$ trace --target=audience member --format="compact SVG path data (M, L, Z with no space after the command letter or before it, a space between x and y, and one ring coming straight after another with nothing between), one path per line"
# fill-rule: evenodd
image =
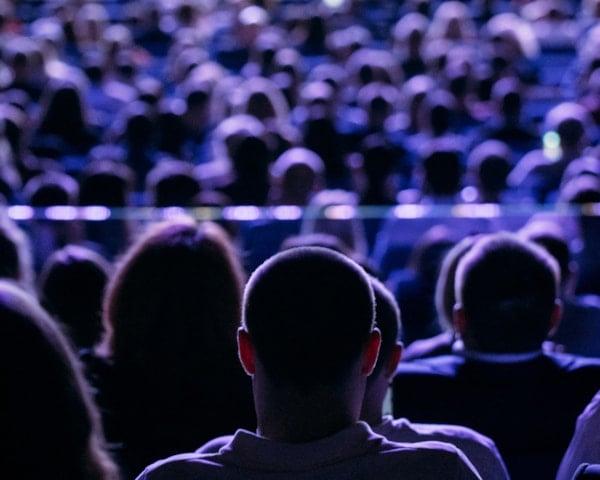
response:
M294 147L281 154L269 167L270 188L269 193L269 205L290 205L305 206L309 204L312 196L325 187L325 166L322 160L314 151L301 147Z
M519 232L524 238L540 245L548 251L556 260L559 266L560 275L559 294L563 309L561 318L557 328L550 339L554 343L554 347L569 353L600 358L600 297L593 295L575 295L574 288L577 280L577 266L572 258L568 241L559 220L537 220L533 217Z
M119 475L116 467L110 458L100 425L100 418L77 359L66 338L57 327L55 323L37 303L34 298L7 280L0 280L0 338L3 344L0 350L0 382L2 393L2 407L0 411L0 422L5 439L1 457L4 467L11 475L24 480L32 480L42 478L67 478L77 480L118 480Z
M600 270L600 255L597 247L599 239L598 235L600 231L599 227L600 217L594 214L589 215L590 209L585 207L600 202L600 179L593 174L583 174L575 176L562 185L559 199L565 204L573 207L576 226L574 236L578 244L573 256L578 266L577 282L575 286L575 293L582 295L589 294L600 295L600 285L598 281L598 277Z
M82 88L73 82L56 80L52 82L45 88L41 103L41 110L38 122L29 141L29 148L36 155L49 157L59 160L67 172L79 172L85 164L85 156L93 146L100 141L100 133L93 123L93 119L89 119L88 109L81 92Z
M515 157L519 158L528 152L540 146L540 140L537 127L532 120L525 116L523 110L526 99L526 89L516 77L503 77L494 82L491 90L490 113L489 117L483 124L477 133L476 140L494 140L505 142L511 149Z
M118 456L125 478L130 478L140 472L144 466L162 457L196 448L208 439L241 427L252 428L254 423L250 385L238 362L235 347L235 336L240 310L243 281L243 270L227 234L215 224L209 222L198 225L186 218L150 225L147 230L125 253L107 287L103 311L106 336L96 354L82 357L88 362L90 376L97 382L98 400L105 412L105 426L108 439L122 445Z
M207 478L229 478L240 475L246 478L262 478L266 475L277 475L292 478L339 478L376 473L391 478L439 478L440 474L450 478L479 478L461 452L443 443L393 444L373 433L366 423L358 422L367 379L376 364L381 335L374 327L374 296L369 277L356 263L331 249L316 247L298 247L281 252L264 263L251 276L244 294L242 325L238 332L238 349L241 363L252 379L258 424L257 434L239 429L228 444L215 454L185 454L172 457L149 466L138 478L143 479L200 476ZM339 341L340 331L344 331L344 342Z
M600 419L600 392L598 392L578 417L576 422L575 431L559 467L556 480L570 480L576 478L574 474L580 465L589 463L594 464L600 464L600 451L597 446L600 445L600 439L598 435L600 431L598 423Z
M79 185L73 177L60 170L49 170L38 174L29 179L23 188L23 198L26 204L36 209L41 213L43 209L50 207L73 207L78 204L79 194ZM35 272L39 272L48 257L56 250L63 247L69 243L76 243L81 241L81 233L76 222L54 219L36 218L31 220L26 226L28 235L35 240L32 244L33 267Z
M373 277L372 281L376 303L376 324L381 332L382 340L378 360L372 373L367 380L367 385L360 417L371 426L375 432L394 442L414 442L434 440L450 443L461 449L477 469L481 476L486 479L509 479L508 475L502 459L492 440L466 427L453 425L413 423L406 418L394 419L391 415L382 413L384 402L402 354L402 346L398 340L401 336L400 311L391 292L380 282Z
M303 217L300 233L304 234L311 233L326 233L336 235L350 248L360 255L366 256L368 252L368 244L365 229L361 218L357 217L355 213L358 206L358 196L353 192L341 189L324 189L314 194L311 198L308 207L308 214Z
M509 175L508 180L509 185L522 191L524 195L539 203L546 203L552 200L558 192L564 171L573 160L581 156L590 144L590 116L588 111L579 104L571 102L562 102L550 110L545 117L543 148L530 151L517 163Z
M434 301L434 293L441 263L447 251L452 248L455 243L451 229L441 223L427 230L417 241L411 250L406 266L393 268L388 259L386 283L398 303L403 319L402 340L405 345L409 345L416 340L429 338L441 333L441 326L436 317L436 311Z
M50 254L37 278L38 288L38 294L41 304L55 319L63 328L67 336L77 350L92 349L100 342L104 329L102 322L102 301L105 287L112 272L112 267L108 261L95 251L79 245L68 245Z
M398 340L400 336L400 312L391 292L373 276L371 280L376 302L376 324L381 333L381 344L378 359L373 371L368 378L360 418L369 424L375 433L379 434L394 442L409 443L434 440L452 444L461 449L477 469L483 479L507 479L508 475L503 462L492 440L466 427L452 425L411 423L407 418L394 419L391 415L382 413L390 382L402 355L402 345ZM198 453L214 453L231 440L231 436L223 436L210 441L197 450ZM286 248L295 248L302 243L290 243ZM343 253L335 245L327 247Z
M453 319L456 300L455 293L455 274L459 261L472 247L480 236L477 235L468 235L456 243L446 251L441 262L435 285L434 300L437 321L442 331L437 335L428 338L418 339L406 346L403 352L403 359L407 361L441 355L450 354L456 350L460 350L462 345L456 331Z
M468 426L494 439L513 479L530 478L552 478L570 438L576 417L600 386L600 360L561 354L543 352L542 343L559 322L561 310L558 294L559 272L557 262L543 248L505 232L484 236L463 256L458 265L455 278L456 300L454 323L465 347L461 352L399 365L393 385L394 415L405 415L413 421L446 422Z
M98 206L113 210L111 218L100 222L93 219L84 219L83 226L84 243L97 251L110 260L121 254L131 241L135 226L132 220L123 215L119 215L119 210L133 205L133 195L135 180L134 172L128 165L109 158L102 158L90 162L81 173L79 177L79 206Z
M461 197L465 203L510 203L511 195L507 183L507 178L512 167L512 151L506 143L496 140L487 140L472 149L467 159L467 178L465 182L469 185L461 190Z
M193 164L185 161L172 158L164 158L151 169L148 173L145 180L145 204L157 207L167 207L172 206L189 207L193 207L202 189L199 180L195 177Z
M269 168L273 154L267 142L262 136L241 133L239 137L231 140L232 180L221 186L217 189L227 196L233 205L249 205L264 206L267 202L269 187Z
M25 231L4 212L0 212L0 279L7 279L13 281L26 291L32 294L35 290L34 283L35 272L33 266L31 243L30 239Z
M428 140L425 142L414 170L414 183L417 188L411 188L398 192L397 199L398 203L445 204L454 204L460 201L459 194L464 182L464 165L461 151L457 149L457 143L447 138L436 142Z

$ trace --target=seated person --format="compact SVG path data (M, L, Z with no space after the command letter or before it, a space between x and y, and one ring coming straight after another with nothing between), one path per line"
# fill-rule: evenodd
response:
M256 434L239 429L228 444L215 454L183 454L160 461L146 468L137 479L184 478L264 478L271 477L327 479L351 479L376 473L386 478L438 479L442 471L445 478L464 479L480 478L462 452L447 444L431 442L414 445L392 443L373 433L366 423L358 422L367 379L376 364L381 335L374 326L375 300L369 277L360 266L343 255L323 247L299 247L286 250L272 257L255 270L246 286L242 309L242 325L238 332L238 350L241 363L252 378L258 426Z
M414 423L405 418L396 418L382 413L386 394L402 355L402 345L398 341L400 330L400 311L394 297L380 281L372 279L376 302L376 325L380 329L382 340L378 361L368 380L360 418L369 424L375 433L382 435L391 441L398 442L443 441L454 445L463 451L484 479L509 479L506 468L493 440L469 428L457 425Z
M503 462L492 440L466 427L452 425L411 423L407 418L393 419L391 415L383 415L383 410L385 398L389 385L402 354L402 345L398 341L400 330L400 311L392 294L379 280L371 278L376 302L376 324L381 333L381 345L377 364L368 379L360 418L369 424L374 431L392 441L410 443L433 440L450 443L461 449L485 479L507 479L508 475ZM216 452L231 440L231 436L222 436L208 442L197 451L204 453Z
M591 294L587 295L576 295L574 289L577 278L577 266L572 257L566 230L562 226L559 219L547 220L532 218L518 233L525 238L538 244L547 250L558 262L560 274L559 294L563 309L560 322L551 339L552 343L551 347L568 353L592 357L600 357L600 296Z
M402 415L419 422L451 423L469 426L494 440L514 480L536 478L553 478L561 458L572 434L573 425L579 413L600 387L600 360L542 351L542 345L547 336L556 326L561 314L560 303L557 299L559 274L556 261L541 247L505 232L483 236L459 261L455 277L456 299L454 322L464 346L462 352L399 364L393 383L393 410L395 416Z
M589 463L600 464L600 450L598 447L600 443L600 390L578 417L575 428L575 432L561 462L556 478L556 480L571 480L579 466L584 463Z
M3 449L0 458L3 466L16 478L27 480L45 478L83 480L119 480L119 472L109 454L98 418L99 413L94 403L79 364L66 336L32 296L10 280L2 279L0 283L0 340L2 344L0 350L2 405L0 416Z

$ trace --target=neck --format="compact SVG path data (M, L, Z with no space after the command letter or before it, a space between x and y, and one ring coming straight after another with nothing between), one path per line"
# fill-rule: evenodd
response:
M383 415L382 408L387 391L389 387L387 378L381 373L375 376L370 377L368 381L360 415L360 419L364 421L374 428L382 422Z
M334 434L356 422L358 418L363 389L357 388L352 389L350 385L345 388L317 387L309 391L292 388L265 389L257 388L255 377L255 403L257 414L258 434L266 438L287 443L303 443L317 440Z

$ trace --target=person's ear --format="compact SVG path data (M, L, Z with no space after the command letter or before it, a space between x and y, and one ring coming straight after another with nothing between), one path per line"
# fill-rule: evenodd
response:
M363 358L363 364L361 369L361 373L366 376L371 374L377 362L381 340L381 335L379 329L375 328L370 334L364 351Z
M454 305L453 314L453 321L455 330L459 335L460 337L464 337L466 330L466 323L465 313L462 304L458 303Z
M563 311L563 306L561 301L557 299L554 304L551 317L548 335L549 337L553 336L556 332L559 326Z
M384 374L387 379L391 380L395 375L397 367L401 359L403 351L403 345L398 341L393 347L391 352L386 362L384 369Z
M240 327L237 332L238 354L241 364L246 373L251 377L255 372L255 358L254 349L248 332L242 327Z

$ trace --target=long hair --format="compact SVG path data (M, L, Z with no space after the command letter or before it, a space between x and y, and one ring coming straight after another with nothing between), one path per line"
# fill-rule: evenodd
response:
M0 351L0 430L5 437L0 459L5 467L23 480L42 478L54 479L63 478L82 480L116 480L118 476L116 467L108 455L100 427L98 411L92 401L78 361L67 340L53 321L31 296L11 282L0 279L0 340L2 344Z
M230 433L238 427L253 428L254 415L249 378L244 374L237 357L236 333L239 322L244 275L240 261L226 232L216 224L208 222L197 225L191 220L183 219L152 225L125 254L107 288L104 305L104 321L107 334L104 345L112 363L117 384L115 403L117 427L131 457L126 460L135 470L163 456L192 449L214 436Z

